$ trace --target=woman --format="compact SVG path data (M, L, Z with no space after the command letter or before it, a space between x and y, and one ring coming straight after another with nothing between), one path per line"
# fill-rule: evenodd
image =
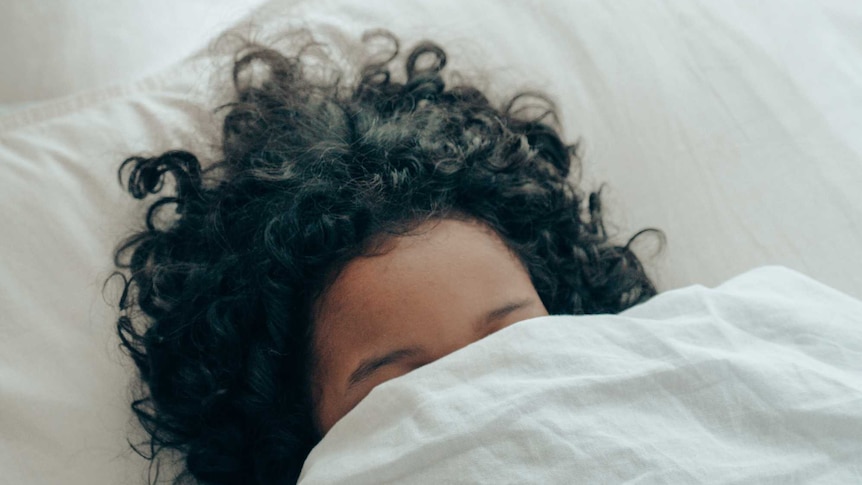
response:
M224 121L223 160L204 170L194 154L172 150L157 157L129 157L119 170L129 167L127 188L136 199L161 192L166 173L176 180L176 194L152 202L144 229L118 245L114 263L131 271L120 303L119 336L140 370L141 396L131 406L148 433L151 461L163 449L177 449L185 458L186 478L211 484L295 482L309 450L377 384L406 373L518 321L546 314L617 313L657 293L629 245L615 247L604 232L598 192L586 197L567 177L576 159L575 146L565 144L549 121L555 119L553 104L540 94L518 95L498 109L477 88L465 84L449 87L442 76L447 56L438 45L426 41L413 48L406 60L406 82L395 81L390 68L399 51L393 35L379 32L371 36L391 41L392 51L383 61L365 63L354 84L310 75L301 55L288 56L250 42L234 65L235 98ZM243 80L257 62L268 67L268 77L261 85ZM178 218L159 223L160 207L174 203ZM543 112L533 117L522 106L529 100L542 102Z

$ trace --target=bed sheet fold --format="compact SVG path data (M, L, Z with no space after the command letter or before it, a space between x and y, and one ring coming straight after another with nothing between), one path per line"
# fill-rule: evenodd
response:
M305 463L300 484L465 483L859 483L862 471L862 302L783 267L762 267L737 277L713 289L698 285L671 291L618 315L540 317L515 324L420 369L381 384L330 430Z

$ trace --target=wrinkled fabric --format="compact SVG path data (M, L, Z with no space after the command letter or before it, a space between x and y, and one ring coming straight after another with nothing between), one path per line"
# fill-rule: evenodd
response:
M300 484L579 483L862 483L862 302L785 268L774 266L755 269L712 289L696 286L670 291L618 315L540 317L520 322L424 367L380 385L331 429L305 462Z

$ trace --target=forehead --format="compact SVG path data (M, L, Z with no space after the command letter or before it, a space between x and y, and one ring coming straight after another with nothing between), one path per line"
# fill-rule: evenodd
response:
M515 291L525 283L531 285L521 263L494 231L478 222L449 219L427 222L406 236L395 237L386 244L385 251L377 255L357 258L348 263L319 302L316 321L317 333L330 344L338 344L331 339L344 331L351 331L353 344L376 333L390 331L385 323L419 319L455 317L454 313L470 311L471 305L508 291Z

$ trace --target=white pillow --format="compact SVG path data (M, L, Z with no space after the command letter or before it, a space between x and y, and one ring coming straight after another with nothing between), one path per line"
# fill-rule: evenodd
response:
M310 454L299 481L300 485L331 484L619 483L862 483L862 332L862 302L782 267L765 267L741 275L715 289L693 286L664 293L619 315L565 316L542 317L519 322L422 368L377 386L361 403L337 423Z
M235 24L238 18L264 2L259 0L126 0L119 2L106 2L102 0L38 0L4 0L0 9L0 64L5 72L0 86L0 114L24 108L30 103L123 83L127 83L169 67L196 51L203 44L222 30Z
M649 267L663 290L697 282L711 286L756 265L775 263L791 267L857 297L862 296L862 259L854 256L862 243L862 138L856 136L862 123L862 97L855 85L862 63L855 47L861 42L862 3L847 0L807 3L686 0L613 3L598 1L498 2L494 0L414 2L327 0L279 0L268 3L251 19L262 26L263 38L300 22L336 48L351 46L367 28L386 27L403 38L405 48L427 36L446 47L452 66L466 76L487 71L485 84L499 99L519 88L541 88L557 98L569 140L585 139L584 188L593 189L607 181L606 206L622 240L645 225L662 228L670 240L664 257ZM146 463L127 448L126 433L134 430L126 384L133 373L129 360L119 351L114 329L116 292L101 295L101 284L111 271L111 250L119 239L140 226L142 209L116 183L116 168L124 157L184 147L212 161L221 126L211 110L226 100L208 81L215 72L226 82L227 58L202 51L168 70L135 83L95 90L0 117L0 428L0 469L8 483L138 483L146 476Z
M18 126L0 126L0 208L0 333L0 468L6 484L96 484L141 483L147 469L144 461L130 451L126 437L130 414L129 380L133 373L130 361L119 351L115 328L116 285L102 298L101 286L110 273L112 247L140 222L139 210L118 184L116 170L123 158L133 153L154 153L191 143L199 122L206 119L207 102L194 97L198 78L190 64L136 84L52 103L17 115Z

